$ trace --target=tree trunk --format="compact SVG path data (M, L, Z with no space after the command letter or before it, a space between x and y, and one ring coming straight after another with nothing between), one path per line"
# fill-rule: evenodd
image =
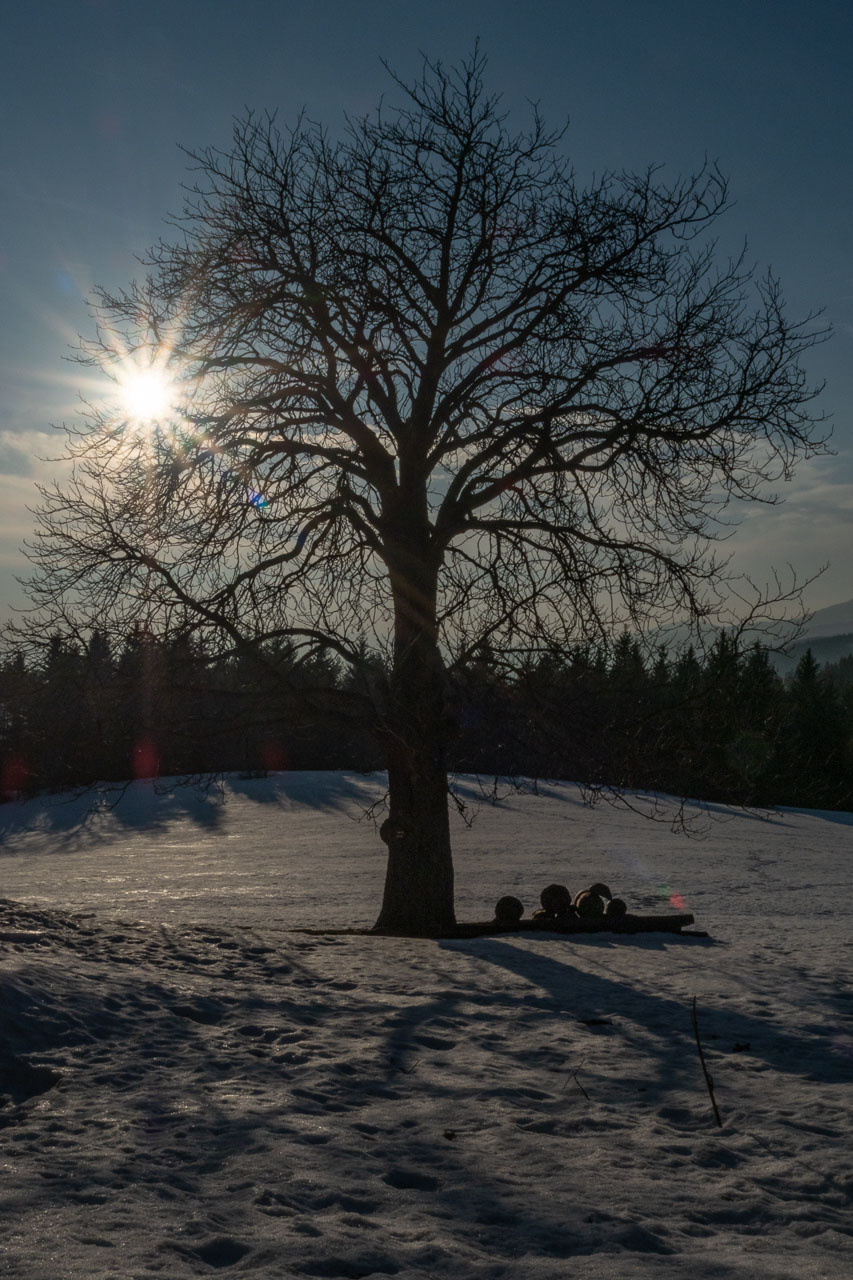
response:
M391 577L395 606L394 668L391 674L386 721L383 727L389 782L389 816L380 832L389 849L382 908L375 927L408 935L437 936L455 925L452 858L449 829L446 751L449 727L447 712L444 668L437 642L436 605L437 572L422 552L399 551Z
M388 858L382 908L375 927L411 936L439 936L455 926L452 858L449 832L446 771L442 761L426 749L393 753L388 762L390 814L382 832L388 846Z

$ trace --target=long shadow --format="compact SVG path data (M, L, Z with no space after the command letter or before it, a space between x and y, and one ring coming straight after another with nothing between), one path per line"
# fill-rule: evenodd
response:
M544 993L525 992L516 997L520 1007L562 1012L579 1019L618 1015L626 1021L613 1022L613 1031L634 1041L642 1033L646 1052L653 1052L662 1074L671 1075L673 1066L672 1037L689 1041L693 1035L690 1009L688 1003L639 988L633 984L582 970L567 962L492 938L460 941L450 940L438 943L442 949L462 952L514 973ZM837 1047L837 1014L829 1005L823 1012L815 1006L809 1025L794 1030L769 1019L712 1004L706 1000L702 1014L703 1036L727 1052L736 1044L749 1044L752 1056L761 1059L778 1071L832 1083L850 1079L849 1063ZM645 950L664 950L673 944L667 938L650 935L603 945L638 946Z
M499 807L519 796L529 796L551 800L576 808L589 809L601 803L619 806L619 791L609 798L605 787L600 797L591 799L586 797L580 784L561 780L459 775L452 778L453 791L462 799L479 807ZM709 823L742 820L777 826L791 826L784 819L784 814L814 816L846 825L853 825L853 814L775 806L771 808L751 808L688 797L682 798L665 793L626 790L623 795L628 807L633 803L647 806L650 814L659 809L661 818L684 809L688 825L707 819ZM594 787L589 792L595 798Z
M106 843L115 839L116 831L144 830L156 836L177 821L186 820L210 832L223 824L229 794L258 804L308 808L321 811L346 811L359 820L384 789L384 776L375 774L363 776L319 771L308 773L281 773L262 778L245 778L229 773L222 779L207 776L196 780L168 779L115 783L100 783L75 791L0 804L0 857L4 846L13 853L24 850L7 847L18 838L51 836L50 852L74 850L79 844Z
M690 1036L689 1011L678 1001L636 990L632 983L585 973L564 960L497 939L443 942L442 950L471 956L524 979L521 990L498 981L461 983L426 994L402 985L399 1005L385 989L332 996L327 979L291 951L283 958L247 939L235 957L240 977L206 984L192 955L194 932L173 937L168 946L144 933L115 940L95 924L46 912L59 940L90 962L102 954L106 967L103 985L71 963L56 990L56 965L36 962L17 970L17 995L2 1028L15 1055L34 1054L67 1075L70 1104L55 1111L10 1111L9 1122L30 1131L28 1197L15 1204L25 1230L40 1230L44 1213L58 1203L78 1205L99 1235L117 1196L145 1198L151 1216L148 1236L138 1233L131 1270L191 1267L194 1275L239 1264L240 1274L340 1276L398 1273L417 1261L409 1247L376 1230L377 1214L402 1223L407 1203L423 1215L446 1251L459 1250L509 1274L523 1274L526 1253L534 1269L545 1259L620 1252L633 1275L637 1256L678 1252L671 1242L603 1200L599 1186L578 1186L581 1209L568 1216L544 1194L535 1196L506 1176L512 1169L468 1157L464 1133L441 1137L432 1118L437 1095L458 1096L468 1125L479 1115L481 1082L423 1080L413 1056L452 1052L453 1021L486 1036L499 1010L535 1022L539 1011L575 1018L625 1014L603 1029L618 1053L618 1036L632 1036L657 1061L664 1086L689 1073L695 1086L695 1051L672 1044ZM121 1138L107 1154L98 1140L89 1153L72 1104L77 1090L97 1089L104 1105L85 1114L122 1117ZM796 1072L806 1036L786 1035L766 1050L776 1067ZM629 945L657 951L696 943L649 935L639 939L582 939L607 951ZM754 1053L771 1024L755 1017L733 1022L725 1012L719 1025L728 1035L752 1038ZM347 1242L337 1226L343 1212L361 1229ZM707 1271L691 1252L690 1274L723 1276L724 1270ZM511 1117L506 1123L505 1164L513 1160ZM284 1052L304 1032L304 1046L290 1062ZM75 1142L55 1145L66 1123ZM336 1242L333 1250L322 1238L327 1221ZM285 1033L280 1045L267 1037L268 1028ZM522 1099L522 1109L535 1113L539 1103ZM156 979L136 961L156 966ZM281 1218L284 1231L274 1230L270 1218Z
M844 826L853 826L853 813L846 811L833 811L790 807L784 806L779 808L778 813L816 818L828 822Z
M296 806L325 811L348 811L357 816L382 797L387 787L387 776L383 773L358 774L351 772L323 771L273 772L263 779L230 773L226 775L228 790L232 793L262 804Z
M50 851L60 847L72 847L78 838L96 842L113 839L117 829L150 829L153 833L164 829L176 820L188 818L197 825L207 828L215 827L222 819L222 792L212 781L188 784L176 779L163 779L109 783L96 783L89 787L57 794L44 794L28 799L0 805L0 842L4 843L18 837L48 835L59 838Z
M579 788L572 782L536 780L489 775L452 775L451 782L453 791L462 799L470 802L479 807L500 807L519 796L529 796L557 800L567 805L582 809L588 807Z
M393 1241L372 1238L376 1213L395 1213L408 1192L434 1197L426 1213L450 1244L514 1259L533 1235L538 1253L559 1258L618 1248L618 1231L637 1231L614 1215L600 1214L582 1236L545 1207L506 1196L503 1178L471 1169L463 1143L440 1142L421 1114L423 1088L418 1077L390 1064L394 1087L353 1074L315 1088L316 1061L307 1065L310 1088L299 1088L301 1071L290 1073L264 1051L251 1026L240 1027L249 1012L310 1030L313 1018L336 1018L331 1002L309 1011L295 991L266 1000L235 989L233 1001L181 994L181 971L163 982L112 972L105 990L72 970L59 998L50 996L50 973L36 962L17 971L19 996L3 1039L12 1056L33 1054L56 1065L59 1087L88 1089L87 1074L103 1099L103 1112L123 1115L122 1141L107 1156L96 1141L90 1156L83 1137L73 1144L73 1161L40 1157L34 1144L24 1156L37 1176L15 1205L23 1232L55 1205L77 1205L94 1223L118 1196L145 1195L153 1208L149 1240L140 1237L135 1266L174 1255L199 1270L241 1264L241 1273L337 1276L398 1273L410 1259L399 1257ZM325 1212L334 1220L345 1211L370 1230L330 1251L321 1244ZM9 1106L4 1123L34 1131L49 1125L53 1142L66 1120ZM273 1244L268 1218L281 1217L310 1235ZM321 1118L340 1133L324 1157L311 1117ZM242 1175L228 1203L221 1194L223 1179L238 1157ZM273 1181L269 1142L282 1143L288 1158ZM386 1099L387 1128L367 1121L377 1096ZM364 1008L365 1028L375 1027L385 1003L367 1001ZM449 1008L441 997L421 1012L427 1016ZM298 1154L310 1144L310 1162L302 1173ZM393 1033L399 1050L406 1013ZM357 1166L359 1179L340 1176ZM79 1116L67 1122L79 1136ZM354 1146L366 1132L372 1142ZM185 1231L188 1216L198 1227ZM209 1215L198 1208L211 1201Z

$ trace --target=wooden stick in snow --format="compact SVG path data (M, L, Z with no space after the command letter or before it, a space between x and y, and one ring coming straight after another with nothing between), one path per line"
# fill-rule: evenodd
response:
M715 1097L712 1077L708 1071L702 1047L699 1033L695 993L692 1005L692 1020L700 1061L711 1101L717 1126L722 1128L722 1122Z

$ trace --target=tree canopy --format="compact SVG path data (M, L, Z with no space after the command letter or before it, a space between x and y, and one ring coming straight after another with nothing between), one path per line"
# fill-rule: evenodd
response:
M639 626L669 616L701 616L719 603L727 568L711 551L735 500L763 498L799 459L823 448L801 356L821 335L811 321L789 322L776 279L755 277L742 260L722 262L708 233L727 206L726 182L714 166L667 184L659 171L605 175L582 187L565 157L563 132L550 132L534 110L528 129L513 133L476 52L455 70L427 61L416 84L396 83L402 103L350 121L340 138L305 119L282 131L273 117L250 114L236 123L231 148L193 154L197 177L173 239L151 250L144 280L98 298L99 331L87 354L120 383L152 367L169 371L174 407L141 420L107 399L69 431L74 478L44 493L29 589L36 612L30 635L101 628L124 634L138 621L265 663L268 644L284 641L307 662L333 654L361 677L315 694L325 708L370 725L385 750L389 772L388 871L381 927L434 933L453 923L453 880L447 814L447 745L456 729L446 676L483 649L524 661L605 634L616 619Z

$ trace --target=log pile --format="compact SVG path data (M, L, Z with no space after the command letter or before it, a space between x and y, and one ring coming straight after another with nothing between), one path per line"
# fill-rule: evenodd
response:
M694 923L694 915L684 911L667 915L639 915L629 912L627 904L623 899L614 896L607 885L599 881L573 895L565 885L554 883L547 885L540 894L540 906L529 920L524 920L524 904L516 897L508 895L499 899L495 907L494 918L491 922L457 926L467 936L476 936L481 933L542 930L563 933L608 932L623 933L652 932L677 932Z

